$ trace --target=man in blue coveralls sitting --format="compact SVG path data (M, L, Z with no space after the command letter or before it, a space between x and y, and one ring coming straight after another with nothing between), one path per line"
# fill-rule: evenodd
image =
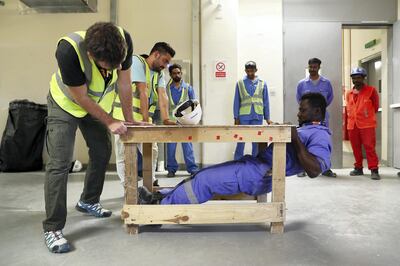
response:
M272 188L272 176L271 178L273 144L261 151L256 157L247 155L238 160L231 161L215 165L201 170L190 178L186 179L180 183L173 189L166 189L155 193L151 193L144 187L139 188L139 198L141 204L157 203L164 204L196 204L205 202L211 199L214 194L225 195L230 195L237 194L242 192L254 196L271 192ZM330 168L331 146L331 133L329 129L320 122L324 120L327 105L324 96L318 93L308 93L301 97L298 115L299 126L296 130L293 126L291 136L291 143L287 144L286 159L286 176L290 176L305 171L309 177L313 178Z

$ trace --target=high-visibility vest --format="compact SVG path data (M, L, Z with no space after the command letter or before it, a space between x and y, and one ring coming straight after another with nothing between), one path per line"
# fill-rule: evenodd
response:
M250 96L246 89L245 85L243 80L239 80L241 81L238 81L238 85L240 97L241 100L240 103L239 115L249 115L251 112L251 107L254 106L254 109L257 114L262 115L263 115L263 111L264 107L263 102L263 98L264 82L261 80L259 80L255 91L253 96Z
M189 88L188 84L187 84L182 81L181 80L181 85L182 89L181 96L178 103L176 105L173 100L170 86L172 82L172 80L170 80L167 85L167 88L169 100L169 116L170 120L176 121L176 119L174 115L173 114L173 110L179 105L187 100L188 100L188 88Z
M118 78L117 69L112 70L112 77L108 84L105 84L105 81L93 59L88 57L84 42L86 31L78 31L61 38L59 41L64 40L70 43L74 49L78 57L81 69L85 76L87 88L87 95L103 109L107 113L111 112L116 93L116 82ZM65 111L78 118L84 117L88 112L84 109L74 100L69 91L69 86L63 83L60 70L59 68L56 73L53 74L50 83L50 94L57 104ZM124 32L122 28L118 27L119 31L125 40Z
M139 55L135 55L142 63L145 70L146 82L148 91L149 107L149 117L151 118L156 110L156 106L158 101L158 94L157 89L158 85L159 73L155 71L152 79L151 76L150 68L145 59ZM133 119L136 121L142 121L143 119L140 108L140 95L139 90L136 89L136 85L133 81L132 86L132 90L133 94L132 103ZM113 118L124 121L124 117L121 106L121 105L118 93L113 105Z
M368 128L376 128L376 108L372 102L371 97L375 90L373 86L364 85L357 95L357 101L353 100L355 95L352 91L347 94L346 98L347 122L347 129L350 130L354 129L355 124L359 129Z

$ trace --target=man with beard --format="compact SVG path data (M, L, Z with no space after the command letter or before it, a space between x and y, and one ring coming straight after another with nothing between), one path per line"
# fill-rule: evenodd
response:
M174 64L169 67L169 73L171 78L167 85L167 92L169 99L169 112L171 120L176 120L173 114L173 111L177 106L186 101L195 99L194 89L182 79L182 67L178 64ZM192 143L182 143L182 148L187 172L193 174L198 171L198 167L195 162ZM175 156L177 143L167 143L167 168L168 172L167 177L174 177L175 173L178 169L178 164Z
M230 195L237 194L242 192L251 195L255 196L271 192L272 188L272 179L271 175L272 165L273 144L260 152L257 157L247 155L238 160L226 162L202 169L193 176L183 181L171 190L165 189L155 193L151 193L144 187L139 188L139 195L140 203L145 204L197 204L205 202L211 199L214 194L225 195ZM298 115L299 128L292 127L291 139L291 143L287 144L286 157L286 176L294 175L305 170L309 177L313 178L330 168L331 144L331 133L329 129L320 122L325 119L326 102L324 97L318 93L310 93L302 96L300 103Z
M63 253L71 251L71 246L63 234L62 230L65 226L67 215L67 182L74 149L76 130L80 129L89 149L89 161L86 172L83 191L76 206L77 210L99 218L110 217L112 212L102 207L100 200L104 184L106 168L112 152L111 137L110 133L121 135L127 132L126 124L113 118L110 114L115 96L117 84L121 98L122 105L121 116L131 125L134 121L130 111L132 105L130 69L132 62L132 40L128 32L108 22L97 22L85 31L79 31L71 33L59 39L55 55L58 63L58 70L52 75L48 97L48 109L46 143L49 159L46 166L46 174L44 190L45 200L46 218L43 222L43 227L46 246L52 253Z
M309 77L302 80L298 83L296 97L298 104L302 96L307 93L313 92L322 94L325 98L328 106L332 103L334 97L331 82L326 78L320 75L319 74L320 67L321 63L321 60L317 58L311 58L308 62ZM336 177L336 173L331 171L333 170L329 169L321 174L328 177ZM330 113L326 112L325 120L322 122L329 128L329 114ZM303 177L307 174L305 172L297 174L299 177Z
M157 42L151 50L149 55L137 55L133 56L132 69L131 75L132 79L132 85L133 97L132 101L133 109L133 117L135 121L152 122L152 117L158 104L160 108L161 118L164 125L174 125L177 123L169 119L168 100L165 81L162 71L168 65L175 54L174 50L168 43L162 42ZM125 180L124 147L118 135L115 135L115 145L117 172L123 184ZM118 96L114 102L113 113L113 117L120 120L124 119L119 98ZM153 174L154 185L157 185L157 180L155 180L155 166L158 155L157 143L153 143ZM141 162L141 156L137 159ZM139 172L142 167L139 164Z
M380 176L378 170L378 166L379 160L375 150L376 140L376 113L379 107L379 96L375 88L364 83L365 78L367 75L365 68L357 67L352 69L351 74L352 81L354 85L353 89L346 95L346 106L348 117L347 128L349 133L349 137L355 159L354 168L350 173L351 176L363 175L363 163L362 146L364 146L368 163L368 167L371 171L371 179L379 180Z

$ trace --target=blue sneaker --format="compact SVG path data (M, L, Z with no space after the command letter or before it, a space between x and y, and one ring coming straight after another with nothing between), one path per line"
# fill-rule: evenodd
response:
M84 213L87 213L93 216L101 218L106 217L110 217L112 213L113 212L102 207L103 206L99 203L91 204L85 203L80 200L75 207L76 209L77 210Z
M61 230L57 230L59 231L50 231L44 232L45 239L45 243L51 253L64 253L68 252L72 249L71 248L67 240L65 239Z

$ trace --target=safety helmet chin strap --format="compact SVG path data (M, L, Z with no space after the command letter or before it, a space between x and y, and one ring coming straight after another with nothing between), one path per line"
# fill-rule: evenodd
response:
M175 114L176 117L181 117L183 116L182 111L186 110L187 108L191 107L191 111L193 111L195 107L194 104L195 103L191 100L189 100L187 101L180 106L177 110Z

